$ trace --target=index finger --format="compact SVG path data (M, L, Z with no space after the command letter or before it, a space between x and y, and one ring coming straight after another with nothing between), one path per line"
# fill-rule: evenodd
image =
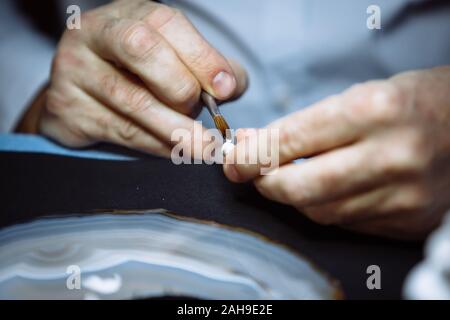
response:
M162 5L157 5L144 20L161 34L174 49L187 67L198 80L203 88L219 100L225 100L230 98L234 95L238 87L237 80L244 81L244 79L237 79L232 68L228 62L200 33L188 19L184 16L180 10Z
M309 156L320 153L328 149L351 142L357 135L355 128L351 127L341 114L339 106L340 102L340 97L331 97L313 106L280 119L274 122L264 129L260 130L268 130L269 133L278 130L278 146L272 146L272 154L278 155L278 161L280 165L288 163L296 159ZM229 179L235 182L244 182L257 177L260 173L261 163L258 158L255 165L250 165L243 163L238 163L226 166L225 173ZM256 150L248 150L245 143L238 142L232 154L229 155L230 159L235 159L246 158L241 155ZM258 145L258 148L263 148L260 144L266 140L258 139L257 133L249 137L249 140L258 140L253 142L249 141L248 144ZM234 169L229 168L234 165Z

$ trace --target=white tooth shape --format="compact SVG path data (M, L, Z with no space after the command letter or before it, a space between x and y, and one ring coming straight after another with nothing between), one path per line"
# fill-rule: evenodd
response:
M235 146L231 141L227 140L222 146L222 154L225 156L233 150Z

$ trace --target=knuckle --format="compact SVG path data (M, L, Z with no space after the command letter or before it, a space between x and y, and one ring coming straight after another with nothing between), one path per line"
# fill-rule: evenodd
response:
M179 9L175 8L165 5L158 5L149 15L145 20L156 29L160 29L175 19L175 18L184 17L182 13Z
M264 181L264 179L256 179L253 181L254 185L258 191L265 194L266 188Z
M409 149L403 146L400 146L396 148L391 148L385 152L383 157L380 157L381 166L381 170L384 174L386 176L402 174L411 172L414 167L414 160Z
M367 93L368 89L367 88L367 84L365 83L357 83L353 85L344 93L346 94L350 97L364 97Z
M312 196L311 190L302 187L298 182L293 179L287 180L283 178L283 181L271 182L271 179L267 180L265 179L259 179L254 182L254 184L260 193L270 199L275 199L285 204L291 205L300 210L306 206L311 202Z
M431 161L431 153L429 149L430 145L419 132L414 131L409 134L409 138L404 148L406 148L405 154L404 158L408 157L410 159L403 159L403 162L405 162L405 168L408 172L420 174L424 174L428 167Z
M67 66L65 57L67 57L61 52L63 51L58 50L54 57L52 61L51 70L51 78L55 77L59 75L63 75L67 70Z
M81 106L80 100L76 97L72 98L62 95L60 91L50 88L48 91L46 96L45 111L51 118L54 123L61 128L60 131L64 133L61 137L53 137L70 147L81 147L89 145L94 142L94 134L95 130L93 130L92 122L85 119L79 119L80 112L78 111L73 112L72 108L77 108Z
M187 19L183 13L184 12L180 9L175 7L171 7L166 5L163 5L161 9L160 7L161 10L166 12L166 16L167 16L170 18L175 16L179 16L180 18Z
M401 211L397 211L397 216L392 216L393 219L389 223L386 227L390 234L397 234L398 237L402 239L407 239L411 240L416 239L422 239L434 229L439 223L439 219L432 211L428 210L416 209Z
M107 74L100 79L100 89L104 92L109 96L114 97L122 97L122 93L123 89L119 79L116 75L112 74Z
M54 116L58 116L61 106L62 108L62 100L58 97L60 96L56 94L54 90L50 89L47 93L46 99L45 110L50 114Z
M279 138L280 144L287 147L287 149L291 149L291 145L293 141L297 141L297 128L290 124L288 124L280 128L279 133Z
M149 96L147 92L141 88L137 87L135 88L131 88L126 91L126 103L124 104L125 112L131 115L145 113L151 106L152 101Z
M91 141L96 140L98 139L97 135L97 131L90 121L75 121L77 122L72 122L67 125L68 130L72 133L73 137L75 137L80 141Z
M99 138L105 139L107 138L107 134L106 134L111 125L112 120L110 116L100 116L95 119L95 124L98 129L99 134Z
M138 135L139 131L139 127L136 126L133 122L129 120L125 120L119 127L118 125L118 131L117 131L121 139L125 141L132 141Z
M78 57L76 53L66 49L59 49L53 58L51 68L51 78L58 77L70 78L71 73L73 73L73 70L84 67L84 61Z
M364 119L373 125L386 125L398 120L401 116L401 108L403 101L400 90L393 84L385 82L369 82L355 85L346 92L344 102L349 105L350 116L355 122L360 122Z
M205 62L208 62L208 58L212 55L213 51L212 47L208 46L207 46L201 50L195 50L189 54L189 60L192 65L196 66L200 66L205 64Z
M79 29L80 28L76 28L70 29L66 28L62 35L60 43L64 43L69 42L69 43L78 42L85 42L86 30L91 30L91 29L95 30L99 22L99 17L95 10L91 10L89 11L81 12L80 18L79 18L81 22L83 27Z
M110 96L117 100L120 105L122 105L122 111L126 114L132 115L141 113L146 111L151 105L151 100L149 95L144 89L137 86L132 86L125 83L120 80L118 76L108 74L101 79L101 84L102 90Z
M67 114L63 114L58 116L58 120L59 122L69 134L69 140L66 141L69 146L76 147L84 146L88 145L93 142L98 140L97 132L96 128L90 120L77 118L77 116L74 117Z
M125 53L132 58L140 60L144 60L152 55L154 51L161 47L162 41L160 37L147 26L141 22L137 22L139 23L134 23L130 26L124 29L122 34L120 38L121 45Z
M98 141L110 141L110 137L109 132L110 131L112 118L109 116L103 115L102 117L101 115L97 117L92 116L92 121L87 122L87 121L83 124L78 131L83 133L84 135L89 137Z
M49 113L51 115L57 117L61 117L64 109L66 108L68 104L64 96L58 91L54 89L50 88L47 92L46 96L45 111Z
M341 100L342 105L347 106L343 109L345 117L353 124L359 124L362 122L366 122L367 115L368 111L367 98L369 91L366 84L355 84L342 95Z
M291 142L293 134L292 130L293 131L291 126L287 125L288 126L281 127L279 131L279 139L280 143L282 146L287 144Z
M122 20L119 18L115 17L111 17L105 20L100 20L95 23L98 25L93 25L89 27L93 30L100 30L94 32L99 32L99 34L106 42L110 42L113 43L119 39L120 33L122 30L120 26Z
M408 174L421 175L425 174L431 160L430 155L431 154L428 150L429 146L427 142L417 133L411 132L413 133L408 133L407 137L400 135L397 139L401 140L393 146L391 146L383 153L384 155L380 161L383 161L383 171L387 174Z
M323 225L330 225L337 224L337 222L334 216L334 213L330 212L326 209L311 207L306 207L304 208L299 208L298 210L303 212L309 219L316 223Z
M282 199L285 199L287 203L296 206L302 206L306 205L310 202L311 198L309 192L305 188L301 188L294 182L284 181L286 182L280 185L279 189Z
M150 106L150 100L146 91L140 88L134 88L129 90L128 95L128 102L129 103L125 104L127 109L128 109L128 113L132 114L137 113L142 113L146 111Z
M376 124L382 124L380 125L390 124L397 121L401 116L402 97L399 89L397 89L393 84L383 83L385 84L374 86L371 90L369 97L369 104L370 110L368 110L371 120Z
M80 19L82 21L83 25L92 25L97 19L97 14L96 10L91 10L87 11L81 12Z
M316 181L314 193L318 194L322 193L326 194L332 188L339 185L342 181L343 172L341 173L344 169L330 167L330 168L321 171L318 175ZM339 163L335 163L335 167L337 167Z
M286 124L279 128L279 141L280 155L287 157L291 157L299 153L300 150L304 150L308 149L307 144L307 140L304 135L303 131L300 126L296 122L295 120L291 120L292 122Z
M215 74L217 67L213 58L215 54L215 50L209 45L205 45L200 49L196 50L192 50L189 54L189 58L188 59L189 63L192 67L211 74Z
M178 82L179 86L174 89L173 98L175 104L189 107L186 111L191 113L190 107L192 106L199 100L200 92L200 86L198 82L193 80L182 81Z

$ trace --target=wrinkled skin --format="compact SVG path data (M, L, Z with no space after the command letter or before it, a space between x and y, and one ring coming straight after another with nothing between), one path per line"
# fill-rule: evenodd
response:
M81 30L67 30L60 41L53 63L50 83L42 95L38 108L42 109L35 118L37 131L71 147L83 147L99 142L110 142L158 155L169 156L172 144L171 135L174 129L183 128L192 131L194 126L193 118L200 112L199 96L202 88L220 100L236 99L246 88L246 73L237 63L227 60L202 37L189 21L179 10L150 1L134 0L117 1L81 15Z
M258 190L267 198L293 206L317 223L338 225L356 231L404 239L422 238L438 224L443 214L450 206L450 67L404 73L389 79L359 84L338 95L330 97L308 108L278 120L268 127L280 129L280 168L274 175L260 176L260 165L224 165L226 177L235 182L253 181ZM50 82L22 120L22 131L41 133L71 147L82 147L104 141L163 156L169 156L172 147L171 134L176 129L194 130L194 118L200 110L199 96L201 87L220 100L234 99L244 92L247 82L245 71L236 63L226 59L205 40L179 10L144 0L122 0L82 14L82 30L65 31L54 59ZM248 153L240 143L226 158ZM240 132L240 139L248 133L254 138L259 131L248 130ZM293 164L293 159L308 158L305 162Z
M269 199L293 206L316 222L327 225L331 224L366 233L404 239L414 239L423 238L439 223L442 216L450 207L450 66L429 70L417 71L400 74L388 80L374 81L356 85L339 95L330 97L308 108L273 122L268 128L280 130L280 144L279 151L281 167L271 175L260 176L261 165L234 165L229 163L239 154L257 151L245 149L244 143L239 143L233 152L227 156L229 164L225 165L224 170L228 178L235 182L253 181L260 193ZM257 138L258 134L254 129L240 132L240 141ZM307 161L296 163L291 161L308 156Z

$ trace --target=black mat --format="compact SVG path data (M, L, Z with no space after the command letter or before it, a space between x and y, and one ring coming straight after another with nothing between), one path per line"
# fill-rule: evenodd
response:
M43 215L88 211L95 209L142 209L163 208L185 215L249 229L288 245L311 259L320 267L341 282L346 297L350 299L400 299L403 281L407 273L422 257L422 244L392 241L353 234L336 228L316 226L291 208L272 203L259 196L251 185L234 185L225 180L220 166L194 165L175 166L168 160L150 157L135 161L122 162L73 158L41 154L0 152L0 185L1 203L0 228ZM382 290L368 290L366 286L366 267L373 264L380 265Z

